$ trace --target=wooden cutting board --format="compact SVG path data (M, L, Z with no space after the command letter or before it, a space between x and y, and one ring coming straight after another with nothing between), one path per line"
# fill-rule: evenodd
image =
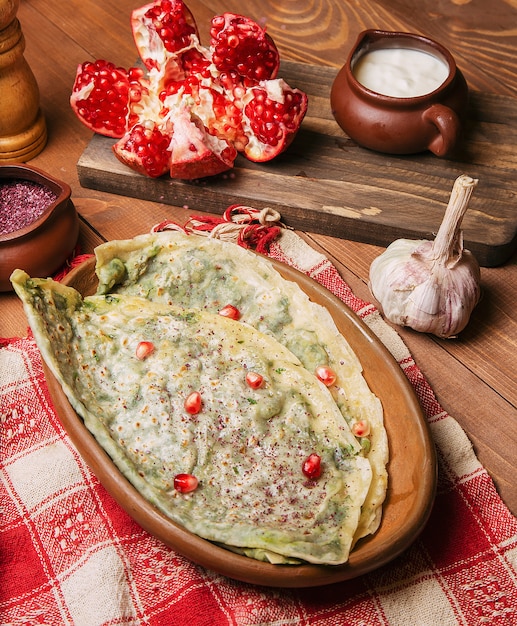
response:
M401 237L432 239L440 224L456 177L465 173L480 180L462 224L465 246L473 252L482 266L497 266L508 260L515 250L517 238L517 99L472 91L464 141L456 158L441 159L429 153L407 156L382 155L359 147L342 132L332 116L329 99L330 90L337 69L283 61L280 74L290 85L304 90L309 96L308 112L296 139L285 153L267 164L254 164L239 155L232 173L192 182L173 180L168 177L153 179L143 176L120 164L110 149L115 140L95 135L78 161L79 181L85 187L180 206L188 206L191 210L220 214L230 205L238 203L257 208L272 207L280 212L284 223L294 228L384 246Z

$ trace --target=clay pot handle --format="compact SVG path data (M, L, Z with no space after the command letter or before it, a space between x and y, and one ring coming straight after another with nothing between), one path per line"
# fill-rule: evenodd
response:
M432 124L437 128L438 134L430 143L427 148L438 157L444 157L451 153L458 142L461 132L461 124L458 115L450 108L441 104L434 104L425 110L422 116L423 120Z

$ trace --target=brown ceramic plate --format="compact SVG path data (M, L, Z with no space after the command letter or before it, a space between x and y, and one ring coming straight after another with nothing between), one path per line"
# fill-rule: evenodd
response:
M385 564L397 556L413 542L427 521L434 500L437 468L434 446L418 401L402 370L382 344L361 320L331 293L303 274L283 264L275 263L275 267L287 279L297 282L310 298L328 309L340 330L361 360L367 382L382 402L390 448L389 485L381 525L376 534L359 542L351 554L348 563L341 566L320 566L308 564L292 566L267 564L227 551L189 532L169 519L146 501L122 475L86 428L67 400L59 384L46 367L45 370L51 394L62 423L76 447L103 485L125 511L145 529L164 543L194 562L228 577L255 584L279 587L307 587L329 584L357 577ZM70 273L64 282L85 295L92 295L96 290L95 259L90 259Z

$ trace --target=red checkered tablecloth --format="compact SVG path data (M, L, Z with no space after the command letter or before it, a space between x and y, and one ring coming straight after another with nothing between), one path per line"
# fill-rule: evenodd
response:
M376 571L353 580L324 587L298 590L260 587L234 581L198 567L159 542L134 523L108 495L76 451L61 426L48 393L39 353L31 337L0 340L0 624L86 625L245 626L271 625L432 626L465 625L515 626L517 622L517 522L500 499L486 470L481 466L457 421L443 410L398 334L385 324L374 306L356 298L332 264L289 230L271 245L269 255L300 269L331 290L363 318L395 356L414 387L427 417L439 453L439 489L431 517L421 537L400 557Z

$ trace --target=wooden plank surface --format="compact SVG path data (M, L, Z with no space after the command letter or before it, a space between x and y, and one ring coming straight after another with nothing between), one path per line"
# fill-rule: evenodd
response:
M440 159L429 153L407 156L382 155L359 147L342 132L335 122L330 109L329 91L337 69L286 61L279 74L290 84L307 92L309 96L309 109L300 131L289 150L269 163L255 164L240 156L232 173L193 182L173 180L166 176L157 180L142 176L119 163L110 149L115 140L95 135L78 161L79 182L85 187L219 214L229 205L239 203L259 208L272 207L280 212L285 223L291 227L383 246L400 237L432 239L440 224L455 178L464 172L480 180L462 225L466 247L475 254L481 265L489 267L502 264L511 256L517 244L517 212L515 208L515 180L517 172L517 100L506 96L472 92L464 142L453 159Z

